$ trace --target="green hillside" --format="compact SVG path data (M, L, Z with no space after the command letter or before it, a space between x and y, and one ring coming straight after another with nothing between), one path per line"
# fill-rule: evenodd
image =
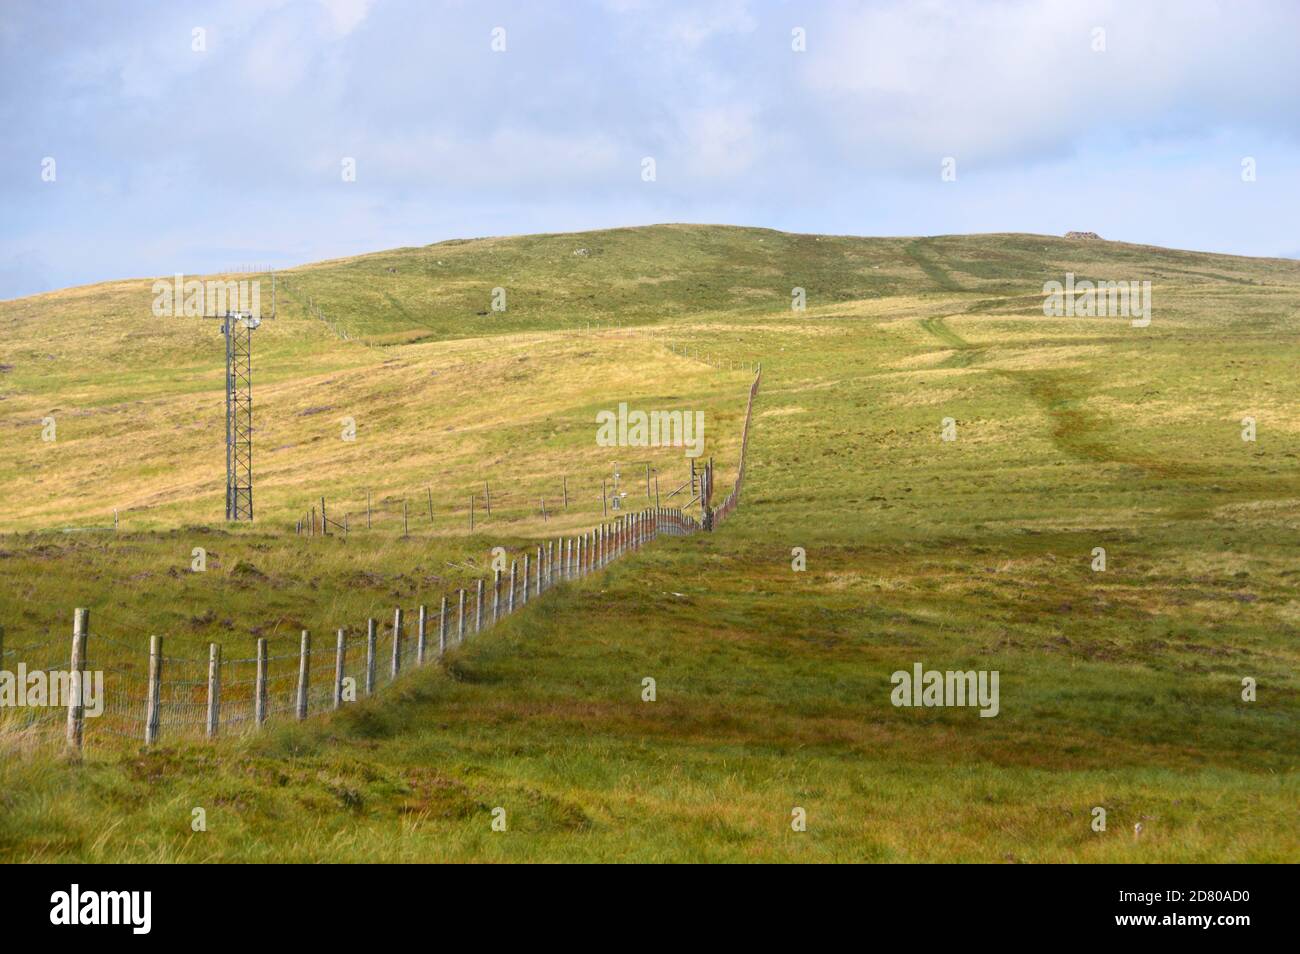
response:
M154 632L197 659L211 640L242 654L261 636L292 648L300 631L352 630L482 577L493 545L518 549L601 521L600 485L619 461L634 505L645 504L644 464L657 468L663 494L689 474L680 448L603 448L594 441L596 412L619 405L704 411L720 486L732 482L752 364L763 363L742 507L718 533L661 541L603 574L566 587L391 692L338 714L213 743L174 738L147 752L102 732L81 766L49 758L40 740L14 727L0 735L0 857L9 860L445 860L1295 861L1298 851L1300 532L1300 264L1025 234L873 239L678 225L442 243L305 266L278 275L279 314L255 332L258 520L252 528L222 525L222 350L213 320L153 317L151 280L118 282L0 303L0 617L8 647L66 636L74 606L90 606L102 664L139 660ZM924 668L1000 671L1000 712L891 706L891 673ZM1043 284L1076 279L1152 282L1150 326L1119 317L1044 317ZM294 523L324 494L355 531L346 539L296 536ZM500 502L469 531L467 498L487 480ZM218 555L204 575L188 572L194 546ZM192 807L207 808L208 832L190 831ZM367 491L376 503L374 528L362 531ZM807 810L807 832L790 829L793 808ZM1107 831L1091 830L1094 807L1107 808ZM118 509L119 532L61 530L109 524ZM490 829L496 806L511 820L505 833ZM42 420L53 416L58 440L42 441ZM807 551L807 571L792 570L793 548ZM656 680L657 700L641 701L644 678ZM492 311L493 288L505 288L506 311ZM793 288L805 289L807 310L791 309Z

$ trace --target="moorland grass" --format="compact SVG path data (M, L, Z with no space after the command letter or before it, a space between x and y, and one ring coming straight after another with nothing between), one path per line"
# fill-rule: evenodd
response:
M0 614L10 639L66 628L71 605L91 605L96 618L202 643L340 626L473 577L497 542L512 545L600 519L589 490L567 524L543 523L526 501L572 467L588 490L613 460L591 441L594 411L622 400L706 409L721 481L731 479L749 362L764 363L741 510L716 534L661 541L601 575L561 590L377 700L250 738L91 749L80 766L27 751L15 736L0 767L0 855L9 860L1295 861L1300 609L1297 377L1300 264L1024 235L875 240L685 226L437 244L296 269L288 281L349 327L347 343L289 303L258 345L263 522L228 532L213 522L220 507L220 369L214 331L172 322L145 336L148 283L120 283L2 304L0 470ZM1040 285L1065 275L1153 282L1153 323L1043 317ZM890 674L919 662L932 669L998 669L1002 711L892 707ZM485 473L526 487L494 524L468 536L460 514L398 539L400 499L431 485L437 511L452 514ZM347 541L297 538L291 523L324 485L356 504L367 485L386 501L382 525ZM117 505L127 519L118 536L37 532L101 517ZM192 545L217 552L210 573L185 575ZM358 419L356 447L338 440L341 416ZM39 419L59 419L59 442L42 446ZM506 315L490 312L490 289L510 290ZM229 572L241 560L267 577L252 584ZM789 309L793 285L808 289L808 311ZM683 472L680 451L657 459L664 473ZM207 809L208 832L190 831L193 807ZM791 831L792 808L807 809L808 831ZM1093 808L1107 808L1107 831L1092 831ZM494 807L506 809L508 831L490 829ZM807 571L792 571L792 548L807 550ZM1257 701L1242 701L1242 679L1257 680ZM1256 420L1257 440L1242 441L1243 417ZM943 418L954 419L957 440L941 440Z

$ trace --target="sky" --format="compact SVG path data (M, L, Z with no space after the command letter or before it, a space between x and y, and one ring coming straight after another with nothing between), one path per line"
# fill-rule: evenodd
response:
M97 3L1 0L0 28L0 299L104 280L294 264L445 239L679 222L751 225L800 232L870 235L1093 231L1115 240L1250 255L1300 257L1300 4L1290 0L1051 0L866 2L753 0L564 0L505 3L429 0L229 0Z

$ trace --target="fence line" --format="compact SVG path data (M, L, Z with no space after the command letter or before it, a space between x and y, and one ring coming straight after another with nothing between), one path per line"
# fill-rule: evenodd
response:
M401 536L409 536L412 528L431 527L444 530L462 527L473 530L496 514L496 521L508 523L541 519L544 524L569 512L596 509L606 516L627 509L634 500L653 501L656 508L687 487L692 487L698 475L694 473L676 489L671 482L661 492L658 478L667 472L651 466L643 473L629 474L624 485L634 490L622 490L616 499L606 477L581 483L564 473L549 487L554 493L538 492L535 487L519 490L520 482L505 490L503 484L486 480L477 485L483 490L468 494L464 505L436 509L431 487L427 486L409 498L390 492L376 499L369 488L356 496L352 505L338 502L344 497L313 497L311 503L291 525L297 536L340 535L346 538L352 531L371 530L382 515L391 527L401 525ZM695 489L685 498L695 502ZM436 501L445 504L445 496ZM648 460L635 463L649 465Z
M705 466L701 480L703 519L697 520L680 508L652 507L626 513L580 533L548 539L511 556L508 568L494 562L492 577L417 608L414 632L404 607L394 608L390 627L369 618L364 632L340 627L331 641L302 631L298 651L271 655L265 638L258 639L256 656L243 658L223 653L220 644L210 643L207 653L191 657L166 654L164 636L151 636L147 652L94 630L87 609L75 610L71 655L64 643L52 637L11 648L0 626L0 670L22 665L28 673L45 672L53 684L61 675L77 686L85 674L103 673L102 713L85 712L86 697L76 690L67 695L67 709L30 705L10 710L0 727L54 726L65 721L67 746L78 754L87 735L93 740L123 738L150 744L184 735L215 737L257 730L267 722L304 718L380 692L409 669L440 662L445 654L495 626L561 584L594 574L663 536L685 536L715 528L735 510L742 490L750 420L761 377L760 367L750 388L736 480L719 508L711 508L713 461ZM100 645L128 648L139 653L104 666L94 664Z

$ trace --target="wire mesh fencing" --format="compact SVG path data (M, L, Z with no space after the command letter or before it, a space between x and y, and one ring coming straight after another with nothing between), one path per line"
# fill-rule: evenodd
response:
M686 536L715 527L736 508L743 482L750 421L761 377L761 367L749 391L738 471L731 491L716 511L706 501L700 521L679 508L655 507L622 515L580 534L541 541L495 564L492 575L417 607L394 608L389 619L367 619L364 630L347 627L331 633L302 633L295 651L259 638L253 656L224 655L221 645L212 643L206 656L170 652L165 637L131 638L111 628L96 630L84 608L75 611L71 647L66 637L48 632L23 643L7 643L0 627L0 733L35 733L56 739L61 724L69 747L79 751L87 735L96 745L126 740L147 744L178 738L215 737L255 731L268 723L297 720L377 694L412 670L440 662L446 654L499 624L558 585L593 574L662 536Z

